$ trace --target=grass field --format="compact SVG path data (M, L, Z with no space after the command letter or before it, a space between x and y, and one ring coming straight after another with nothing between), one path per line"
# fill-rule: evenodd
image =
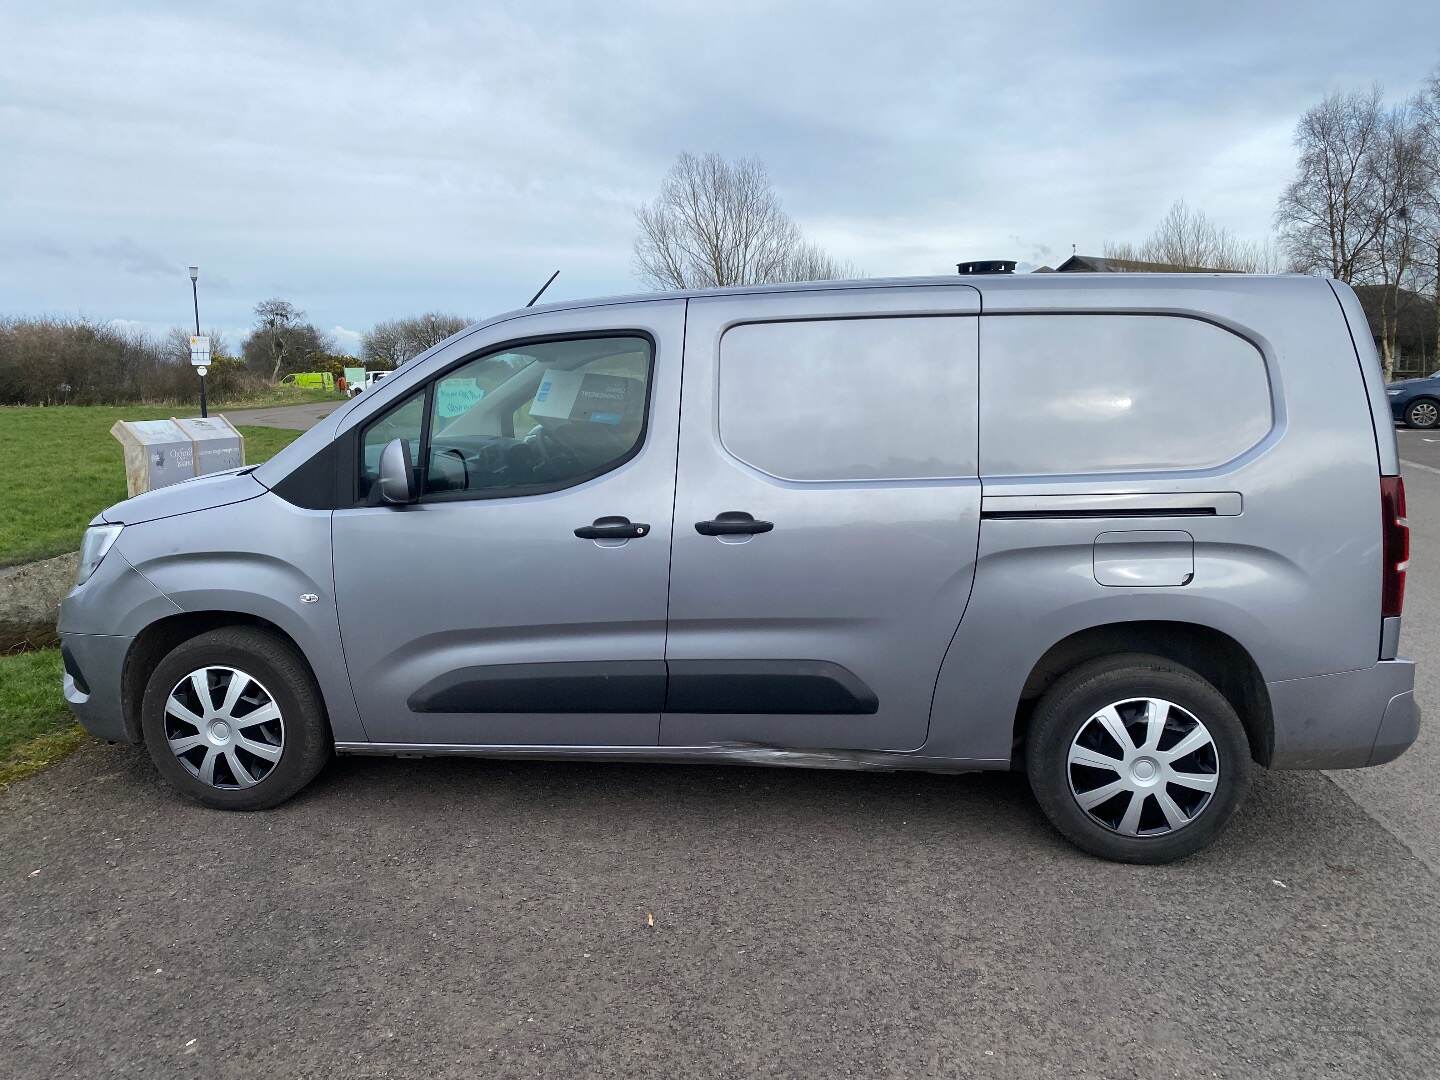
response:
M142 420L195 415L195 409L181 405L119 406L0 407L0 460L7 462L4 481L4 514L0 516L0 567L33 561L76 550L85 526L97 512L127 496L122 450L109 431L117 420ZM239 428L245 437L246 463L253 464L267 459L301 433L294 431L249 426ZM302 392L289 393L258 402L228 403L212 411L330 399L330 395Z
M87 737L74 721L61 695L61 663L58 648L0 656L0 787L40 769L75 749Z

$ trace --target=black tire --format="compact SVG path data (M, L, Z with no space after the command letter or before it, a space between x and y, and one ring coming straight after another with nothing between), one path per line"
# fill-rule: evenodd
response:
M1243 801L1253 773L1249 742L1242 724L1229 702L1212 684L1184 666L1151 654L1121 654L1083 664L1061 677L1038 701L1027 736L1026 765L1031 787L1042 810L1057 830L1079 848L1102 858L1126 863L1162 864L1182 859L1208 846L1223 831ZM1102 823L1081 807L1075 792L1085 793L1085 787L1072 788L1071 747L1083 726L1108 705L1140 698L1160 698L1172 703L1204 725L1213 742L1216 777L1214 790L1186 824L1154 835L1126 835ZM1152 816L1162 810L1156 799L1141 796L1141 807ZM1130 796L1122 789L1114 802L1095 808L1098 815L1106 806L1127 807ZM1162 781L1158 787L1172 793L1178 789Z
M1404 414L1404 421L1408 427L1422 429L1434 428L1440 420L1440 402L1430 398L1420 398L1410 402L1406 407Z
M146 747L161 774L171 786L208 807L230 810L260 810L275 807L295 795L319 773L333 752L333 740L317 686L305 661L288 642L258 628L238 626L207 631L175 647L152 671L142 700L141 723ZM249 675L274 702L284 723L279 758L269 766L249 755L248 764L269 769L251 786L220 787L205 783L171 750L169 735L186 735L194 725L184 725L167 735L166 706L172 692L192 672L211 666L231 668ZM216 765L216 772L234 781L229 765ZM191 758L209 753L205 745L199 745Z

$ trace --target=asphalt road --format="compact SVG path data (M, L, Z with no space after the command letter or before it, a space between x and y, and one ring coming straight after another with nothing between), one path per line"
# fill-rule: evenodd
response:
M1440 721L1440 637L1440 430L1429 432L1396 429L1406 483L1408 516L1412 530L1412 566L1407 578L1406 610L1400 646L1402 654L1421 660L1417 678L1417 697L1423 710L1421 740L1397 761L1382 768L1331 773L1332 778L1426 863L1435 875L1440 875L1440 736L1433 730ZM1434 1075L1440 1078L1440 1052L1438 1048Z
M1440 469L1440 428L1425 431L1402 428L1396 428L1401 459L1413 464L1419 464L1431 468Z
M308 430L336 409L347 403L344 399L292 405L243 410L225 411L224 415L235 425L263 426L295 430Z
M168 792L139 752L96 745L0 796L0 1076L533 1077L813 1076L818 1077L1435 1077L1440 1067L1440 743L1429 727L1410 754L1376 771L1263 775L1231 831L1212 850L1172 868L1128 868L1083 857L1050 832L1018 777L770 771L742 768L341 759L297 801L269 814L230 815L199 809ZM1434 658L1440 629L1440 473L1406 470L1415 547L1403 648ZM1421 704L1440 702L1440 668L1421 667ZM1435 452L1404 434L1407 461Z

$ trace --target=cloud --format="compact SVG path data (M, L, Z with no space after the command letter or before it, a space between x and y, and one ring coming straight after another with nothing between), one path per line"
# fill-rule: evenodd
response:
M0 313L77 310L160 325L187 325L191 300L185 265L199 263L201 322L242 330L257 300L280 294L353 347L350 327L438 308L478 316L522 304L555 268L563 270L547 299L632 291L633 215L681 149L764 159L787 207L810 235L871 276L950 272L964 258L1003 258L1053 265L1072 250L1099 251L1106 240L1140 240L1178 196L1245 238L1262 239L1294 157L1289 137L1300 111L1329 91L1387 78L1392 98L1404 96L1437 61L1440 5L1404 0L1389 15L1404 35L1356 35L1354 5L1318 0L1299 21L1287 5L1064 5L991 1L949 6L908 0L811 5L595 5L438 3L404 9L374 0L342 7L263 1L243 8L141 0L56 13L51 5L11 5L0 17L0 37L15 43L0 70L0 138L6 171L0 221Z
M153 324L131 319L119 318L108 319L108 325L123 332L139 333L148 335L154 333L157 327Z
M329 331L330 335L335 338L338 345L347 353L353 356L359 356L362 332L350 329L336 323Z
M111 264L122 272L139 276L171 277L185 272L184 267L175 263L156 252L139 244L127 237L121 237L113 241L92 246L91 254L104 263Z
M1036 266L1050 262L1055 259L1055 249L1047 243L1027 241L1017 234L1009 234L1010 246L1009 250L1018 262Z

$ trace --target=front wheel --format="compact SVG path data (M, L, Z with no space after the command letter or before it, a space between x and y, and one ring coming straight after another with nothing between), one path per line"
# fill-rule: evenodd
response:
M1085 663L1058 680L1037 704L1027 741L1027 772L1038 803L1054 826L1081 849L1103 858L1130 863L1169 863L1208 847L1225 827L1242 802L1249 785L1252 768L1247 736L1235 710L1216 688L1189 669L1154 655L1128 654Z
M282 803L310 782L328 760L333 744L319 693L310 671L294 648L277 636L252 627L226 627L199 635L175 647L152 672L142 702L141 724L147 749L161 774L174 787L204 805L222 809L245 810L267 809Z
M1434 400L1426 399L1419 399L1409 404L1406 408L1404 416L1405 422L1409 427L1426 429L1435 427L1440 420L1440 408Z

